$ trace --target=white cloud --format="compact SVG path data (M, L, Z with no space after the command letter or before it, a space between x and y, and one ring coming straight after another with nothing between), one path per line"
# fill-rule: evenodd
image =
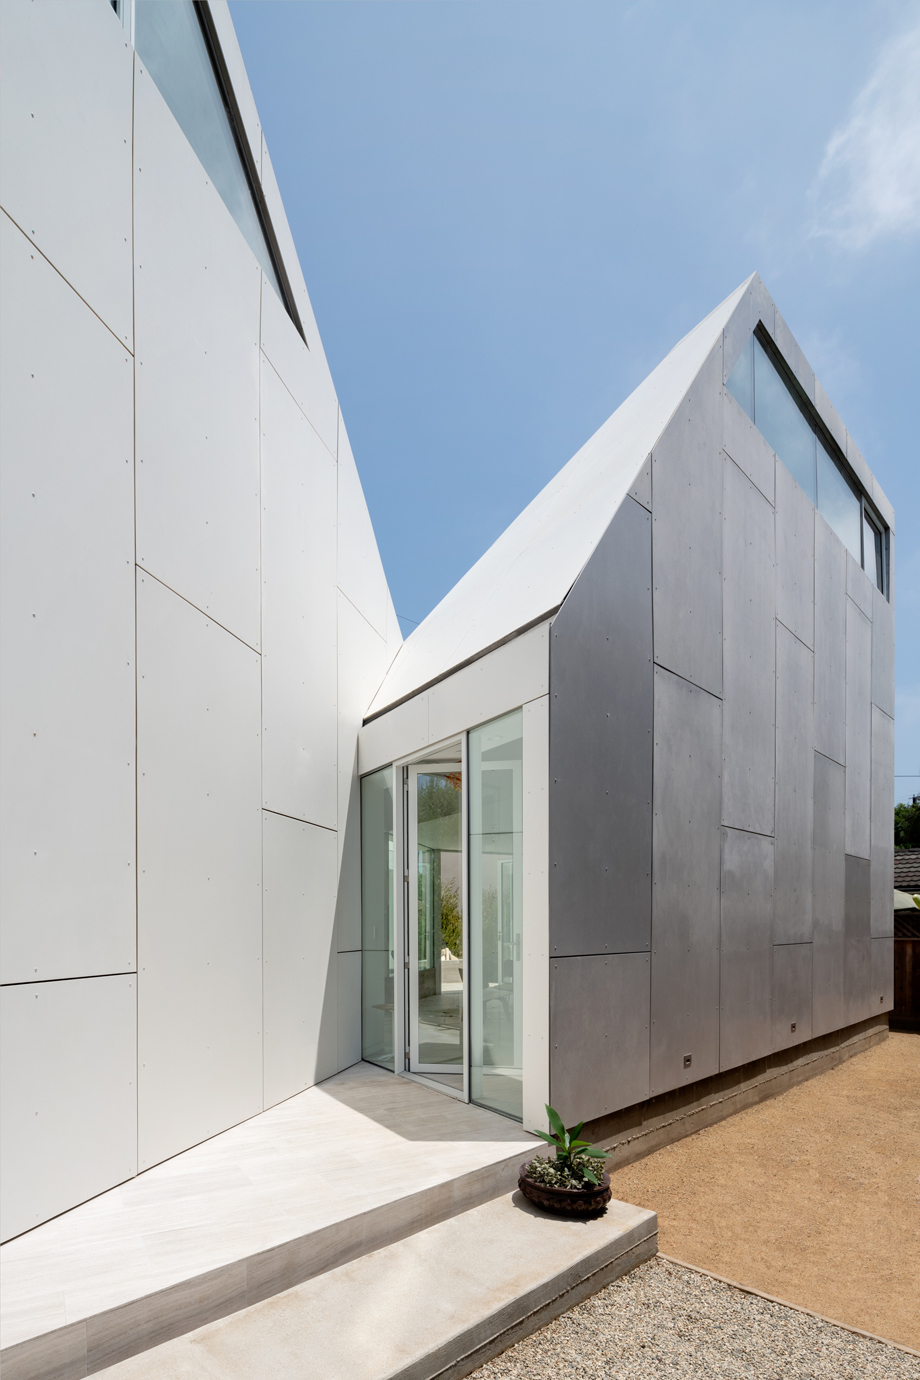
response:
M811 234L832 237L851 249L862 249L881 236L906 236L920 231L920 23L883 47L869 81L855 99L848 123L835 131L829 141L811 193L816 207Z

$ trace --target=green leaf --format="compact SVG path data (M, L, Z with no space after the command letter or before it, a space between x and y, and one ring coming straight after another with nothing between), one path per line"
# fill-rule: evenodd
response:
M534 1130L533 1133L555 1148L557 1148L557 1139L548 1133L538 1130Z
M585 1169L583 1172L583 1177L592 1184L597 1185L599 1181L590 1170Z
M571 1128L570 1133L573 1139L577 1138L584 1126L584 1121L580 1121L575 1127Z
M561 1119L556 1111L547 1104L545 1107L547 1114L550 1127L560 1137L565 1136L565 1128Z

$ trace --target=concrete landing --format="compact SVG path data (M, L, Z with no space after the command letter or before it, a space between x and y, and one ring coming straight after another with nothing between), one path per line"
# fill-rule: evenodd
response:
M518 1165L540 1143L512 1122L366 1064L361 1064L162 1164L4 1245L0 1251L0 1362L4 1380L60 1380L89 1375L141 1351L226 1316L509 1191L516 1182Z
M119 1364L104 1373L106 1380L360 1380L456 1380L657 1252L656 1214L613 1201L604 1217L590 1222L569 1222L539 1213L516 1191L336 1269L273 1298Z

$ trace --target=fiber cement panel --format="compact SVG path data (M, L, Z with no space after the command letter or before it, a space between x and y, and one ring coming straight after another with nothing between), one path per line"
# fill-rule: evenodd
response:
M775 475L775 453L741 406L726 388L723 392L723 447L725 452L754 484L772 506L774 497Z
M771 836L774 827L775 695L774 581L774 516L772 507L754 485L728 457L724 461L723 518L723 750L722 823L734 828Z
M847 600L846 681L846 849L848 854L868 859L870 855L871 744L871 651L872 625L852 600Z
M817 751L842 765L846 761L846 549L821 515L817 514L815 520L815 746Z
M871 874L871 935L880 937L893 935L893 918L892 895L894 883L894 854L892 820L892 803L894 799L894 721L879 708L872 705L871 773L871 817L870 840Z
M816 509L809 498L777 456L775 501L776 517L776 618L808 648L814 648L815 611L815 575L814 566Z
M845 947L845 981L846 1023L851 1024L867 1018L874 1013L871 998L871 946L870 909L871 901L870 864L867 859L847 855L846 862Z
M872 1013L889 1011L894 1007L893 976L894 937L872 937L871 942L871 980L870 1005Z
M772 945L774 840L756 834L722 828L720 1014L720 1071L736 1067L762 1056L771 1046Z
M651 516L639 504L627 497L553 623L550 635L550 951L553 956L636 952L649 949L651 930L651 822L653 681L652 676Z
M895 665L894 610L892 605L878 588L873 587L872 627L872 659L871 700L890 718L894 718L894 677Z
M722 458L721 343L710 354L653 450L654 661L715 695L722 693L722 590L721 563Z
M842 1027L845 1023L844 960L846 871L845 856L845 768L816 752L814 758L814 880L813 1035L819 1035Z
M655 742L653 844L652 1003L650 1093L654 1095L705 1077L719 1069L720 878L721 868L721 701L658 667L655 671Z
M567 1125L582 1119L591 1119L647 1099L649 1092L649 957L648 953L601 955L550 959L550 1100Z
M773 1051L789 1047L812 1038L812 944L774 945L773 957Z
M814 771L813 754L814 730L814 654L778 622L776 626L776 758L774 942L782 944L810 942L812 935L812 901L813 867L812 851Z

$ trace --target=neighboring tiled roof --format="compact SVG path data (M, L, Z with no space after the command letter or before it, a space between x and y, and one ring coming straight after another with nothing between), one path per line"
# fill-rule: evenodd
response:
M896 889L912 893L920 890L920 848L915 849L894 849L894 885Z

